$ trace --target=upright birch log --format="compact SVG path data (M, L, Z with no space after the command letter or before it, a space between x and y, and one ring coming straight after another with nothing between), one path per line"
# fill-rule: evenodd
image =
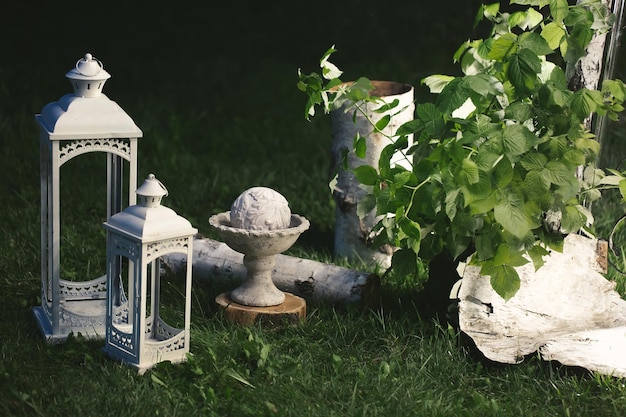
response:
M388 247L374 248L368 244L372 230L377 221L375 209L360 218L357 213L357 205L366 192L350 170L362 165L377 167L382 149L391 143L391 139L399 126L413 119L415 106L413 102L414 90L412 85L386 81L371 81L375 88L371 93L372 96L382 98L380 102L362 104L363 114L355 110L351 103L346 103L331 112L332 134L332 172L337 172L337 179L333 194L336 205L334 251L335 255L354 260L361 260L367 263L375 262L385 268L390 267L393 248ZM365 158L359 158L354 151L354 141L357 136L366 138L367 147ZM411 162L403 153L398 153L391 162L411 169ZM391 122L381 131L377 131L373 126L386 115L391 115ZM399 104L394 109L380 113L374 111L386 103L391 103L395 100L399 100ZM343 159L346 153L348 169L343 168ZM413 138L409 138L410 144Z

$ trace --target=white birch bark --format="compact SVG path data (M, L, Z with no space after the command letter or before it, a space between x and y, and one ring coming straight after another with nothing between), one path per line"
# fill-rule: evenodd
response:
M388 138L393 136L399 126L413 119L415 107L413 102L414 90L411 85L386 81L371 81L375 88L370 95L381 98L382 102L362 104L366 116L349 108L351 103L346 103L331 112L332 132L332 161L331 172L337 172L337 180L333 193L336 205L334 251L335 255L349 259L363 261L367 263L375 262L385 268L390 266L393 249L388 247L374 248L367 243L372 229L377 221L375 210L370 211L365 217L360 218L357 214L357 205L366 192L350 170L362 165L378 166L380 155L384 147L393 142ZM357 135L367 138L367 149L365 158L360 158L354 154L354 140ZM411 161L400 153L392 159L392 165L397 164L412 170ZM391 121L382 132L377 132L372 124L381 120L384 115L392 115ZM382 113L373 111L387 103L391 103L397 99L400 103L395 109ZM343 156L347 153L348 170L342 168Z
M489 277L480 275L478 267L472 266L465 267L459 292L459 325L461 330L472 338L478 348L488 359L503 363L520 363L525 356L537 352L546 360L554 360L567 365L577 366L608 375L626 376L626 356L623 351L626 346L626 303L615 290L615 283L607 280L602 274L606 267L606 243L578 235L567 235L562 253L552 252L547 258L544 266L535 272L532 263L516 268L521 280L521 287L514 297L505 302L492 288Z
M346 304L355 303L364 306L375 305L379 300L380 278L377 274L352 269L326 263L280 254L275 257L275 265L272 275L274 284L281 290L311 300L318 300L333 303ZM243 255L233 250L224 243L198 236L194 239L193 248L192 269L193 279L202 282L231 283L233 290L245 279L247 271L243 264ZM184 256L175 253L163 256L165 267L175 272L181 270L187 261Z

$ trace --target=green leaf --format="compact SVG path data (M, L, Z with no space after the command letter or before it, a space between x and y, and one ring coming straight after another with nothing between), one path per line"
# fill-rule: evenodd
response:
M427 103L425 104L420 104L416 106L416 115L423 123L425 133L432 135L438 134L445 126L445 122L443 115L435 105L431 103ZM399 128L396 134L399 135L403 134L401 129Z
M507 61L507 74L514 87L523 91L532 91L535 87L538 80L538 75L541 71L541 60L535 53L527 49L523 49L518 52L519 53L511 54Z
M619 182L619 187L620 193L622 196L622 200L625 201L626 201L626 179L623 180Z
M545 262L543 257L548 255L549 253L545 248L539 245L535 245L527 251L527 252L533 263L536 272L541 266L543 266Z
M514 12L510 15L508 22L510 27L514 27L516 26L525 31L533 28L543 21L543 15L534 9L529 7L527 10ZM526 33L532 33L531 31Z
M484 16L490 19L494 17L498 14L500 8L500 4L498 3L494 3L490 4L484 4L481 9Z
M488 176L480 171L479 176L479 181L476 183L460 187L460 189L463 194L464 201L466 206L470 205L476 201L487 199L494 192L492 185Z
M370 92L375 88L369 79L365 77L359 77L355 82L351 83L349 87L346 92L346 98L353 102L357 102L366 100L370 98Z
M502 143L505 154L510 157L521 155L530 149L533 144L532 142L536 140L536 136L531 132L525 126L517 124L506 125L502 132Z
M601 91L606 95L611 97L615 100L622 102L626 99L626 87L624 83L620 80L603 80Z
M554 106L561 108L565 108L568 107L573 95L572 91L554 88L550 88L550 94L548 102L549 105Z
M536 55L542 56L544 55L548 55L554 52L554 48L551 48L546 39L539 34L532 32L527 32L519 36L519 46L520 50L529 50Z
M598 182L598 185L602 185L619 186L620 182L624 180L624 179L625 178L620 175L608 175L604 177Z
M414 182L416 178L414 173L405 169L402 167L397 167L396 169L401 171L393 173L393 180L391 186L396 190L406 185L409 181Z
M462 82L463 78L456 78L446 85L446 86L437 98L437 104L440 110L445 114L450 114L455 110L462 106L468 98L468 92L465 88Z
M459 174L459 178L462 183L468 185L475 184L479 182L479 170L477 164L473 161L471 159L465 158L462 162L461 166L461 170Z
M548 159L546 155L536 152L526 154L520 162L525 169L529 171L536 170L540 171L544 168L548 161Z
M506 265L514 267L522 266L528 263L528 259L524 258L522 253L518 251L514 250L507 244L500 244L497 249L495 254L490 262L494 266Z
M494 207L494 216L497 222L501 224L505 230L520 239L524 237L531 229L530 221L526 212L523 200L518 194L511 192L507 192L502 200Z
M320 67L322 70L322 75L325 79L330 80L336 79L341 76L343 72L336 66L330 62L328 60L333 53L336 52L334 45L326 51L320 60Z
M540 8L545 6L545 5L549 4L549 0L511 0L510 3L513 4L536 6Z
M602 105L603 101L602 95L600 91L583 88L574 93L571 102L571 107L574 113L578 116L579 120L583 120L591 114L589 113L595 112L599 104Z
M419 119L414 119L404 123L397 128L396 135L401 136L406 135L417 134L424 129L424 122Z
M496 166L493 171L493 177L497 188L504 188L513 180L514 176L514 172L513 167L510 161L507 157L502 157Z
M360 158L365 158L367 149L367 144L366 137L363 137L357 132L356 136L354 140L354 148L356 156Z
M520 279L516 270L512 267L505 265L499 265L501 266L493 267L490 271L490 279L491 285L495 292L507 301L516 294L520 287Z
M549 161L541 172L541 176L548 182L552 184L561 185L568 185L571 181L574 174L565 164L559 161Z
M480 96L485 97L494 96L504 91L502 85L498 79L488 74L481 73L464 77L463 84L468 89L476 93Z
M418 261L417 254L412 250L402 248L397 250L393 253L391 262L393 270L397 274L401 277L413 276L416 272L418 267Z
M370 185L372 186L378 184L379 178L380 178L375 168L369 165L363 165L356 167L353 171L356 177L359 182L365 185Z
M584 151L589 151L595 155L599 153L600 149L600 145L598 141L593 139L581 138L580 138L575 141L575 145L577 149Z
M446 214L451 221L455 218L457 211L457 204L460 191L459 189L455 189L446 193L445 200L445 210Z
M376 208L376 195L367 193L357 201L357 216L362 219L366 216L373 210Z
M432 75L427 77L422 80L422 84L424 84L429 88L431 93L437 94L442 92L445 87L456 77L451 76L436 74L438 75Z
M541 32L541 36L545 39L549 47L554 50L558 48L563 40L566 34L565 30L562 26L555 22L551 22L544 26Z
M375 109L374 110L375 113L382 113L395 109L399 104L399 99L394 99L392 102L383 104L379 107Z
M561 222L561 226L562 230L566 233L575 233L579 231L584 225L584 220L585 220L580 212L576 207L570 206L566 206L563 215Z
M507 57L517 51L517 36L512 33L507 33L494 41L491 49L487 57L488 59L492 59L498 61L503 61Z
M477 257L481 260L491 258L495 255L497 245L493 238L490 234L481 234L476 237L475 244Z
M541 174L541 171L530 171L524 178L523 186L529 198L545 197L551 185Z
M488 172L492 171L504 156L500 154L481 149L481 151L475 156L475 161L480 170Z
M489 212L494 209L497 201L496 195L495 191L483 198L477 198L469 203L470 214L475 215L484 214Z
M391 119L391 115L389 114L385 114L375 125L376 130L381 131L388 125Z
M511 104L505 108L505 118L512 119L521 122L531 119L533 116L533 106L531 103L518 101Z
M549 0L550 9L550 13L555 21L551 23L559 24L556 22L560 22L564 20L569 12L569 5L567 0Z
M420 225L416 222L404 216L400 221L399 225L403 232L408 236L419 241L421 238L421 229Z

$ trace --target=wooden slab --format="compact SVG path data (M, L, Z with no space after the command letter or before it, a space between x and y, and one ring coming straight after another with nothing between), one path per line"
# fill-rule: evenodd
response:
M288 324L299 324L306 316L306 303L304 299L289 293L285 293L285 301L277 306L265 307L261 307L247 306L236 303L230 298L230 292L225 292L216 297L216 302L223 310L225 318L229 321L240 325L249 326L258 322L273 327Z

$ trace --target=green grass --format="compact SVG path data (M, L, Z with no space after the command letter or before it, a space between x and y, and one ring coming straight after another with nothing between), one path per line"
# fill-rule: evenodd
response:
M27 330L15 340L30 346L16 351L5 345L2 349L3 361L0 371L6 387L0 409L4 415L121 415L135 416L152 415L181 416L262 416L266 415L307 416L477 416L621 415L626 408L626 389L622 381L600 376L591 376L580 370L561 367L530 358L522 365L495 365L478 360L471 348L461 343L457 334L430 322L421 322L412 307L397 311L339 312L321 305L310 308L306 324L276 329L232 327L214 313L194 314L192 353L187 363L176 365L161 363L143 376L104 357L99 343L74 338L61 345L48 345L38 340L36 332ZM33 328L33 323L24 319L24 329Z
M272 330L258 327L247 329L229 325L214 305L213 298L228 286L193 282L191 359L180 365L160 364L142 376L104 355L101 342L75 337L60 345L46 345L39 333L30 309L39 303L40 285L38 128L32 116L70 90L63 74L88 50L101 59L112 76L104 92L128 112L145 133L139 144L139 179L153 172L170 190L163 203L189 219L204 235L215 237L208 226L208 216L226 210L239 193L256 184L275 188L289 200L292 210L309 218L311 227L288 253L331 263L334 210L329 190L330 134L328 118L306 122L303 117L304 97L295 87L297 69L315 70L318 57L333 43L338 46L337 63L347 71L346 79L357 75L406 81L418 85L421 78L433 72L451 73L453 49L470 35L475 5L450 8L446 2L398 3L344 1L332 5L333 9L303 9L299 2L280 0L271 5L230 3L219 15L209 6L190 8L157 1L147 10L138 5L108 6L90 20L87 31L75 29L83 16L79 7L25 3L0 15L0 32L7 41L18 37L23 41L0 44L0 179L0 235L0 416L59 416L81 415L247 416L278 415L309 416L616 416L626 414L625 381L527 358L521 365L500 365L486 362L464 337L433 319L433 294L425 290L420 279L386 276L382 286L380 308L364 311L309 302L307 320L299 326ZM63 167L64 206L63 257L67 277L96 274L103 264L103 161L84 157ZM606 237L625 206L611 197L596 207L599 233ZM609 167L624 157L623 128L619 124L611 131ZM179 294L181 282L176 276L165 279L164 293ZM613 273L610 277L624 290L623 276Z

